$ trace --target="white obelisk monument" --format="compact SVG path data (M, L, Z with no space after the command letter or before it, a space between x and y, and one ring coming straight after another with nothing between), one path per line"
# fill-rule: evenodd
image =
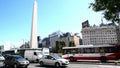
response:
M38 48L37 35L37 4L36 0L35 0L33 6L33 11L32 20L31 33L30 46L30 48Z

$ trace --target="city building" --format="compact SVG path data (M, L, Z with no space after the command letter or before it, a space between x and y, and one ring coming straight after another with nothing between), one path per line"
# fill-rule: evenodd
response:
M37 35L38 47L39 48L43 47L42 46L42 40L39 35L38 37Z
M50 48L50 49L52 52L56 52L58 49L57 48L62 49L61 47L63 47L63 46L76 46L76 45L80 45L80 42L81 41L80 38L77 33L73 34L69 32L64 33L60 31L56 31L56 32L54 32L47 37L46 37L42 39L41 44L42 47L47 47L47 48ZM60 47L60 48L59 48Z
M53 33L49 35L50 41L50 46L49 46L52 50L54 53L56 50L56 41L58 41L60 37L63 33L60 31L55 31L57 32L53 32Z
M83 45L90 45L90 44L94 45L109 44L120 44L120 30L118 26L114 23L105 24L101 23L103 24L100 24L100 26L96 26L96 25L83 28L82 27L81 34L82 32L82 37Z
M73 35L72 33L66 32L68 33L64 33L64 34L60 36L59 41L64 41L66 46L70 46L70 43L73 42L75 46L80 44L80 38L75 34Z
M56 52L56 50L58 47L69 46L75 46L81 44L79 43L80 41L79 35L78 37L77 34L73 34L69 32L65 33L64 33L60 31L57 31L49 35L50 46L48 47L50 48L54 51L52 52ZM47 43L45 41L42 43ZM62 48L61 47L61 49L62 49Z
M50 39L51 38L47 37L43 39L42 42L42 47L46 47L49 48L50 44Z

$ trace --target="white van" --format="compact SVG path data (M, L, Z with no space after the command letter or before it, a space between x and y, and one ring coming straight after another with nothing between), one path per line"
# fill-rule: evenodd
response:
M26 50L24 53L24 58L25 58L30 61L37 61L43 56L41 51L37 50Z
M49 55L49 49L47 48L42 48L42 50L25 50L24 54L24 58L25 58L30 61L39 61L40 58L44 55Z

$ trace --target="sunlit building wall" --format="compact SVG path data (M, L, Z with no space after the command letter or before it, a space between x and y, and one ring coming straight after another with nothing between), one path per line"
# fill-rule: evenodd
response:
M74 44L75 46L80 44L79 41L80 40L78 36L70 33L68 32L64 34L63 35L63 36L59 38L59 41L64 41L67 47L68 45L69 47L70 42L74 42Z
M117 26L113 24L114 25L103 25L97 26L93 25L95 26L85 27L87 28L82 28L82 32L81 30L83 41L83 45L87 45L91 44L95 45L104 44L120 44L120 37L119 39L120 35L120 31L118 27L119 26Z

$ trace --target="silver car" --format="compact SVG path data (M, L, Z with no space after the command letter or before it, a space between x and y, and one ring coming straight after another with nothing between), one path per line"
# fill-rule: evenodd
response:
M64 59L59 56L55 54L49 54L51 55L46 55L42 57L39 61L39 63L41 66L46 65L54 66L58 67L63 66L67 66L69 63L69 61L65 59Z

